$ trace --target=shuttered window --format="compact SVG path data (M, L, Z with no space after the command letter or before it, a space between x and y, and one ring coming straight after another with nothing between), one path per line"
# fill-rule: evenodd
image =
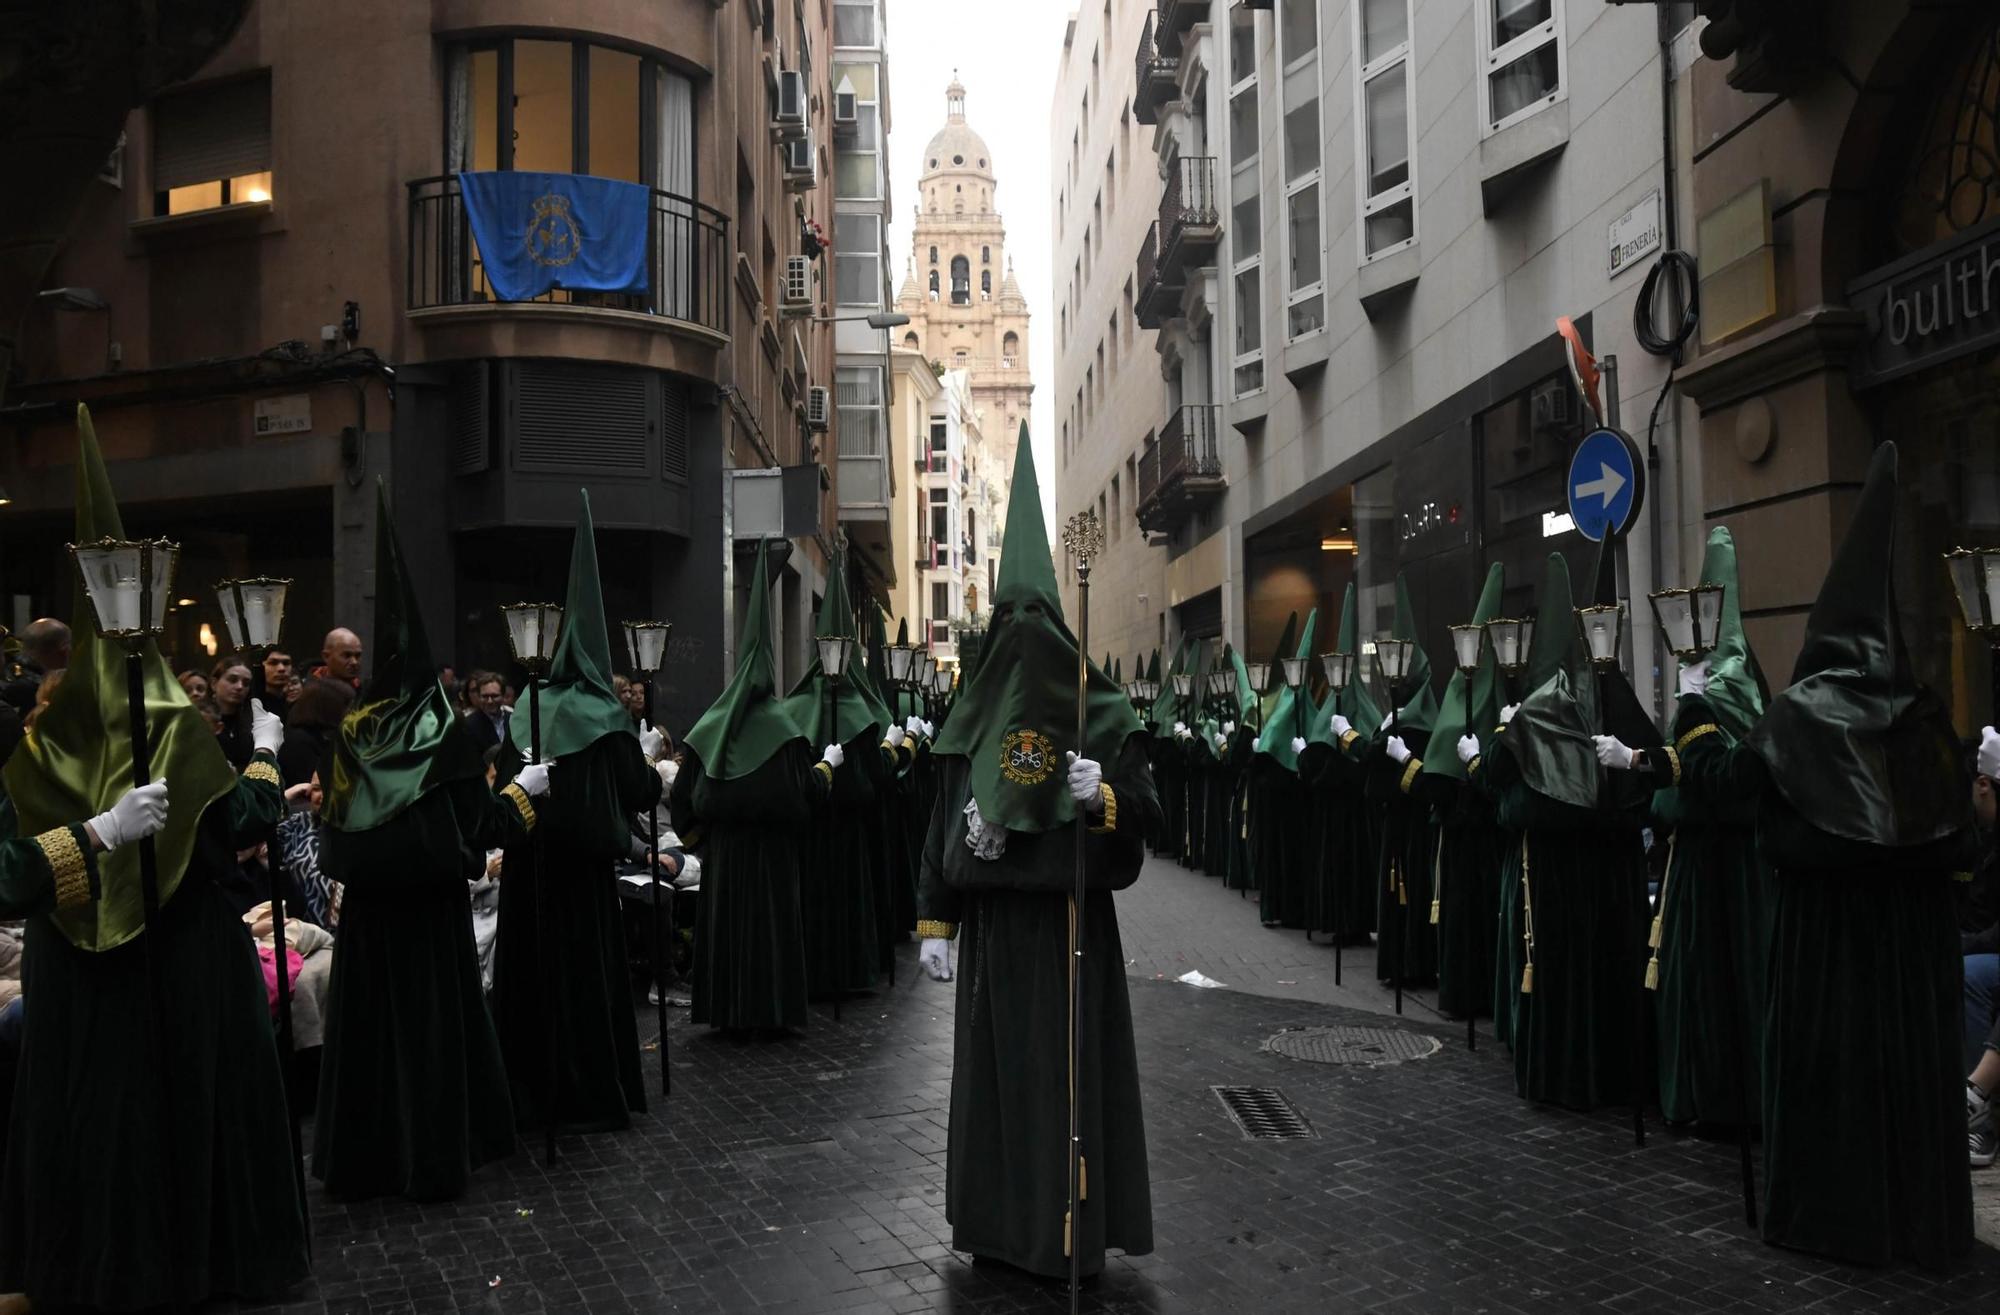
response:
M516 365L516 469L645 476L648 472L653 420L650 398L656 394L651 372L611 368L593 368L558 362L522 361Z
M271 85L268 72L257 76L175 93L159 98L153 105L153 184L157 197L156 213L174 214L216 206L269 200L271 196Z
M451 461L454 474L474 474L486 471L490 465L491 442L489 372L488 362L469 363L455 373L451 387Z
M662 381L662 410L661 414L662 458L661 472L664 478L685 483L689 476L690 408L687 383L670 376L663 376Z

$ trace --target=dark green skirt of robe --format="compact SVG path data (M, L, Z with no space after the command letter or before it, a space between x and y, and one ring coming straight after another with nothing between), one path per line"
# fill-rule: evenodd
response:
M1311 817L1306 833L1307 861L1311 866L1309 924L1312 931L1331 934L1347 945L1365 945L1376 926L1377 905L1375 896L1376 856L1379 850L1377 817L1364 796L1361 766L1332 745L1310 743L1301 756L1301 771L1310 782L1306 795Z
M327 832L322 865L345 888L328 998L312 1161L313 1173L337 1199L397 1194L416 1200L447 1200L461 1195L473 1170L514 1151L514 1117L500 1045L482 991L466 878L468 857L524 837L518 808L477 779L434 790L386 825L367 832Z
M549 794L536 801L538 824L533 837L506 847L491 999L508 1071L518 1128L543 1128L554 1067L556 1128L572 1132L608 1131L629 1126L631 1113L646 1110L631 973L628 969L614 866L630 850L630 817L656 805L661 781L641 755L636 737L617 733L555 763Z
M1307 793L1297 774L1266 756L1260 756L1250 769L1249 840L1251 873L1260 897L1260 919L1266 925L1303 931L1309 924L1311 865L1306 854L1307 818Z
M242 780L204 812L192 859L152 931L108 952L79 951L43 916L29 920L24 954L25 1027L0 1212L0 1290L25 1292L40 1310L79 1307L118 1311L197 1305L217 1296L275 1299L309 1272L294 1171L284 1088L263 974L248 931L215 882L234 870L236 850L265 838L284 807L276 785Z
M1430 807L1404 790L1402 783L1411 773L1409 764L1395 764L1380 747L1371 750L1366 767L1368 776L1367 795L1381 818L1380 845L1375 859L1378 939L1376 977L1383 982L1399 982L1403 987L1429 985L1437 975L1437 926L1430 921L1435 872L1438 857Z
M808 829L799 877L800 904L805 936L807 983L813 999L871 990L884 969L884 914L880 902L891 894L883 875L877 834L879 793L892 779L872 730L844 747L847 758L836 774L827 805L815 811Z
M1434 895L1437 909L1438 1003L1441 1011L1458 1019L1492 1014L1496 948L1499 931L1500 871L1507 841L1495 822L1492 806L1474 788L1448 777L1426 773L1419 778L1421 793L1432 802L1439 847Z

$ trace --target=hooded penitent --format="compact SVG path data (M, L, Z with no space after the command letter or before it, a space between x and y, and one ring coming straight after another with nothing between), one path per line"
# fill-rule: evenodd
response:
M613 691L611 657L597 561L588 491L581 490L579 516L574 539L562 627L551 669L538 694L543 758L562 758L579 752L612 734L633 735L632 716ZM525 760L530 746L524 741L532 729L526 716L509 719L509 743Z
M1021 426L999 577L979 669L960 691L949 725L941 731L934 754L968 759L972 792L983 818L1016 831L1045 832L1073 822L1077 810L1066 781L1065 751L1075 749L1079 651L1063 617L1026 425ZM1088 663L1082 755L1105 764L1117 761L1124 741L1142 729L1129 703L1108 676Z
M698 756L707 775L717 780L731 780L750 775L790 741L811 739L776 694L769 635L767 541L760 541L755 558L749 604L738 642L738 663L730 684L685 737L685 743Z
M1479 664L1469 676L1455 669L1447 684L1427 747L1422 752L1425 772L1465 781L1466 771L1455 750L1459 739L1468 734L1485 737L1498 722L1500 682L1497 660L1489 644L1481 643ZM1504 567L1496 561L1491 566L1470 623L1481 626L1498 616L1504 594Z
M1597 807L1600 773L1593 740L1599 724L1597 690L1574 614L1567 561L1553 552L1548 561L1528 663L1528 690L1508 728L1506 742L1527 787L1541 796L1582 808Z
M34 835L109 810L132 786L132 742L125 655L118 643L99 638L92 609L79 583L72 608L72 656L64 678L5 769L5 786L19 816L21 834ZM190 860L203 810L234 788L236 776L204 718L194 708L150 637L140 645L151 775L168 781L173 805L167 825L155 838L159 899L164 905L177 889ZM51 913L52 922L82 950L107 951L132 939L145 928L137 845L126 845L98 857L102 894L100 900ZM126 538L87 408L78 407L75 543Z
M1399 571L1395 585L1396 609L1391 638L1410 641L1410 661L1405 675L1392 692L1392 697L1402 701L1396 712L1396 725L1390 733L1400 733L1413 752L1426 744L1437 717L1436 694L1431 681L1432 664L1420 641L1413 609L1404 576ZM1375 728L1359 727L1365 734Z
M1256 745L1256 752L1270 758L1288 771L1297 772L1297 755L1292 746L1293 738L1304 738L1312 729L1310 703L1305 686L1295 691L1282 683L1282 664L1273 663L1273 676L1279 680L1279 687L1275 694L1266 698L1267 716ZM1317 608L1310 613L1292 657L1312 661L1317 625Z
M1183 702L1175 689L1174 677L1187 669L1189 641L1184 638L1174 655L1164 679L1160 677L1157 668L1158 653L1155 653L1153 679L1159 681L1159 696L1153 705L1150 729L1154 735L1164 738L1171 738L1175 721L1184 719Z
M1350 582L1344 595L1339 627L1333 652L1355 655L1347 683L1338 688L1330 688L1306 737L1311 745L1326 747L1338 751L1341 746L1331 730L1331 718L1336 713L1346 717L1352 726L1365 734L1373 730L1379 723L1383 714L1366 683L1362 669L1363 661L1359 654L1359 636L1355 586Z
M818 614L815 638L847 638L850 642L850 660L839 681L828 681L817 654L785 702L794 723L812 729L817 740L848 745L867 737L871 747L895 719L887 704L879 697L864 663L855 660L853 652L854 624L845 584L846 564L844 553L837 553Z
M1935 694L1916 680L1897 622L1893 585L1897 448L1888 442L1876 450L1852 523L1815 602L1790 687L1778 695L1746 741L1768 766L1773 783L1793 809L1817 830L1865 844L1894 848L1927 844L1961 830L1967 821L1967 803L1957 764L1958 748L1947 711Z
M375 641L379 655L370 682L334 737L332 775L327 787L322 811L325 824L343 832L369 830L388 822L432 790L456 781L482 778L485 769L479 753L457 725L450 700L440 684L407 570L404 566L385 493L377 481Z

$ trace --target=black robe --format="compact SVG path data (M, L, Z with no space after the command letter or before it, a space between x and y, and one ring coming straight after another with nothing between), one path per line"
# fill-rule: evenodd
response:
M927 840L918 907L923 919L955 926L959 947L946 1206L956 1249L1054 1278L1068 1275L1063 1223L1067 1208L1069 907L1074 877L1074 832L1068 827L1042 834L1009 832L1005 854L993 861L979 859L965 846L969 771L963 757L940 758L940 792ZM1135 1047L1113 891L1130 886L1140 874L1144 834L1161 817L1142 743L1135 736L1103 776L1116 801L1115 826L1088 836L1083 981L1082 1145L1088 1180L1078 1250L1083 1275L1101 1272L1107 1247L1137 1256L1153 1250L1151 1199Z
M807 981L810 995L816 999L869 990L887 969L885 935L893 920L893 889L885 873L879 832L881 800L893 789L895 766L904 759L904 750L888 751L871 730L843 746L847 757L835 774L827 807L816 810L809 825L799 878L800 905L805 936Z
M1401 765L1390 759L1382 742L1371 747L1364 762L1366 797L1380 819L1379 844L1375 858L1378 941L1376 976L1383 982L1398 982L1405 987L1431 984L1437 973L1437 929L1431 918L1435 868L1439 858L1429 807L1411 792L1421 768L1421 760L1413 756Z
M1332 933L1346 945L1365 945L1376 926L1375 856L1379 852L1377 814L1366 802L1362 765L1337 746L1310 742L1301 755L1301 773L1306 781L1310 820L1304 842L1310 870L1309 930Z
M1248 770L1249 783L1247 828L1251 878L1260 896L1260 917L1264 924L1299 930L1309 927L1311 865L1307 853L1307 792L1297 773L1266 754L1257 754Z
M1491 1012L1499 913L1500 873L1507 839L1498 826L1491 801L1468 783L1434 773L1419 773L1415 789L1431 806L1440 849L1433 895L1437 910L1439 1010L1457 1018L1484 1016Z

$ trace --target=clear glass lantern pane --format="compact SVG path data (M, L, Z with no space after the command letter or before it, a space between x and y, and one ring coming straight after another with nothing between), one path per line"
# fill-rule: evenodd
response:
M1482 637L1481 627L1467 624L1450 627L1456 666L1461 670L1470 671L1478 666Z
M1377 662L1384 677L1392 683L1401 681L1408 674L1411 646L1411 641L1389 637L1380 637L1376 642Z
M538 636L539 649L538 656L545 662L552 662L556 654L565 609L558 605L548 604L543 606L543 614Z
M1591 661L1601 664L1615 662L1618 657L1622 609L1615 607L1595 607L1578 610L1578 616Z
M1520 660L1524 665L1531 656L1537 625L1537 618L1530 617L1520 620Z
M1509 619L1496 619L1489 622L1486 627L1498 664L1504 668L1517 668L1523 663L1526 644L1523 621Z
M1984 551L1979 554L1980 574L1983 579L1985 607L1989 624L2000 625L2000 552Z
M1257 662L1248 664L1247 671L1253 691L1259 694L1267 692L1269 687L1270 667L1269 662Z
M122 543L75 548L75 555L87 595L94 611L100 632L108 636L132 635L140 632L142 611L140 566L141 550L138 544Z
M149 633L158 634L164 630L164 620L173 597L173 583L177 570L179 545L164 541L142 545L142 561L147 571L146 606L141 618L141 627Z
M1661 591L1651 596L1651 602L1656 618L1670 650L1679 656L1696 651L1694 599L1690 590L1671 589Z
M1697 642L1704 651L1712 649L1718 641L1724 602L1724 588L1717 585L1704 585L1694 591L1694 610L1697 622L1695 629Z
M237 605L237 596L231 582L225 581L217 585L217 601L223 616L225 630L232 647L239 650L250 647Z
M242 582L239 587L242 602L246 644L251 647L270 647L279 644L290 579L257 579Z
M887 659L891 680L900 683L906 683L910 679L912 663L915 656L915 649L905 646L890 646L887 652Z
M1288 658L1283 660L1284 672L1286 685L1295 691L1304 685L1306 678L1306 658Z
M654 624L642 623L629 630L633 648L633 665L637 671L649 673L656 672L662 667L670 641L672 626L666 623Z
M816 640L821 668L826 675L835 679L840 678L844 671L847 659L848 641L842 637L823 637Z
M954 676L953 670L946 668L941 668L934 674L934 684L936 692L941 696L949 693L952 687Z
M1193 677L1187 673L1177 673L1172 678L1176 696L1180 698L1187 698L1192 690Z

